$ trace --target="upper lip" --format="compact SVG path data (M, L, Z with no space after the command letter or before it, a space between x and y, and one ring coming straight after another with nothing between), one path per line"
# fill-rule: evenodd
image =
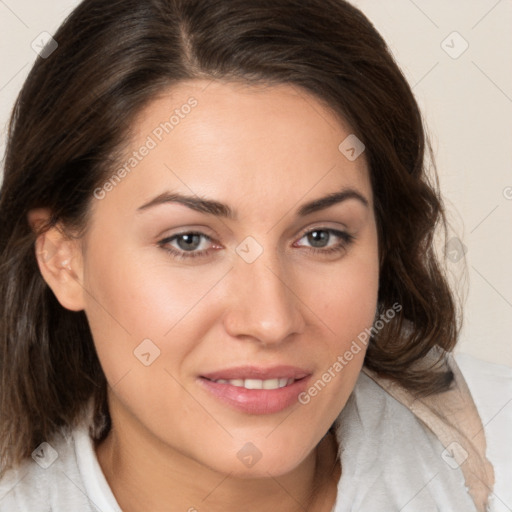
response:
M275 366L266 368L249 365L229 368L201 375L201 376L210 380L217 380L221 379L225 380L242 379L256 379L265 380L279 378L293 379L298 380L311 374L310 371L295 366L283 365Z

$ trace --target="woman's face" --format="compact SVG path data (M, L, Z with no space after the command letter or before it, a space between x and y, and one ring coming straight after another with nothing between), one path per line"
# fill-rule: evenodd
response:
M364 360L365 345L355 351L353 341L372 324L376 310L378 285L378 251L372 192L364 152L359 156L350 131L313 97L292 86L259 87L229 83L193 81L175 87L151 103L137 119L128 151L106 184L94 192L90 227L84 239L80 279L84 288L83 304L110 389L111 411L115 426L156 454L185 457L217 471L243 476L280 475L297 467L317 445L344 406L354 386ZM305 207L319 199L346 191L337 202ZM189 206L175 199L177 195L189 197Z

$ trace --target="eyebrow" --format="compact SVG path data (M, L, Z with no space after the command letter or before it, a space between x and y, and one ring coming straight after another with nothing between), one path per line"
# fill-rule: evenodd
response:
M162 204L173 203L177 203L182 204L193 210L204 213L232 220L237 220L237 213L226 204L213 200L178 193L164 192L138 208L137 211L140 212ZM365 207L369 207L369 201L365 198L363 194L352 188L345 188L339 191L331 193L325 196L311 201L302 205L296 212L296 217L303 217L350 199L355 199L362 203Z

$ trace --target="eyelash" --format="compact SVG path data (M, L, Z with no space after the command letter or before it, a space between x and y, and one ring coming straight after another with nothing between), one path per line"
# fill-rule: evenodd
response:
M301 239L314 232L323 231L333 234L343 240L335 246L324 249L311 247L307 248L308 252L315 254L328 255L342 252L355 241L355 237L345 232L330 228L315 228L302 234ZM177 260L183 260L200 257L207 257L209 250L205 250L193 252L177 250L169 247L168 244L176 239L186 235L199 235L212 242L212 238L205 234L200 232L191 231L176 234L171 237L166 238L158 242L158 246L164 250Z

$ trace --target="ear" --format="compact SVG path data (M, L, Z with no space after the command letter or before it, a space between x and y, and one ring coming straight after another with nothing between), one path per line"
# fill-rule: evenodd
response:
M51 212L47 209L40 208L28 211L27 219L32 229L37 235L35 246L36 258L43 278L53 292L59 302L64 308L74 311L84 310L83 265L81 244L79 239L72 238L66 234L62 225L58 224L46 230L41 229L50 222Z

